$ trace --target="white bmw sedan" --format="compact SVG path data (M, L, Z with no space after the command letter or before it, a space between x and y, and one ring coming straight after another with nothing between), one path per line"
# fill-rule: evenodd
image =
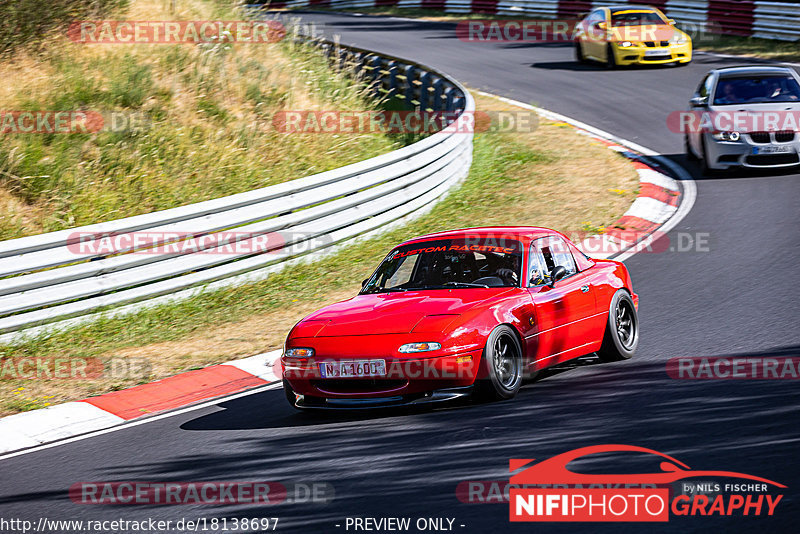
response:
M691 109L684 117L680 129L685 133L686 153L692 159L699 159L706 173L735 167L776 168L800 164L800 77L793 68L779 66L747 66L716 69L709 72L700 84L690 103Z

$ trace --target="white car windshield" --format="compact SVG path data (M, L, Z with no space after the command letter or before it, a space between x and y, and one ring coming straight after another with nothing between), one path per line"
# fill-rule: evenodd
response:
M718 82L713 101L713 105L728 105L737 104L762 103L800 102L800 85L793 77L784 75L772 76L755 75L748 76L724 77Z

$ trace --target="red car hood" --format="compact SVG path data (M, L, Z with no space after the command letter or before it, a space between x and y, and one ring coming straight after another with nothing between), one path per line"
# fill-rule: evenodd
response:
M316 331L316 337L409 333L426 316L450 316L455 317L490 299L502 295L514 289L505 287L503 288L481 288L417 291L363 295L326 307L309 316L298 325L299 329L307 331L309 336L314 336L311 332ZM310 328L314 323L318 328Z

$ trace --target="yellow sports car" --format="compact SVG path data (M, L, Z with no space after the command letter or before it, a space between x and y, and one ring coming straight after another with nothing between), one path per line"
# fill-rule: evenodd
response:
M610 68L620 65L643 64L660 64L671 63L681 65L688 64L692 58L692 42L689 35L675 27L675 21L666 17L659 9L650 6L623 5L596 8L576 25L575 38L575 48L578 61L593 60L603 62Z

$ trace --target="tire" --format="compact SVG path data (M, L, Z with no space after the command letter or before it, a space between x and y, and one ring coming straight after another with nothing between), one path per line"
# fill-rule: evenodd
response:
M702 150L701 159L700 163L701 163L702 174L705 176L713 176L715 173L715 169L712 169L709 165L707 154L705 137L701 133L701 144Z
M597 353L602 361L609 362L630 359L635 353L639 340L639 328L638 315L632 299L626 290L621 289L616 292L611 300L608 318L601 348Z
M506 325L500 325L492 331L487 340L482 359L480 375L475 384L475 398L485 401L510 399L517 395L522 383L522 346L514 330Z
M611 70L615 69L617 66L613 48L610 44L607 47L607 51L606 64L607 68Z
M587 61L584 54L583 53L582 47L579 40L575 41L575 57L578 63L585 64Z
M688 134L685 134L684 139L684 146L686 155L688 160L692 161L696 161L700 158L696 155L691 147Z

